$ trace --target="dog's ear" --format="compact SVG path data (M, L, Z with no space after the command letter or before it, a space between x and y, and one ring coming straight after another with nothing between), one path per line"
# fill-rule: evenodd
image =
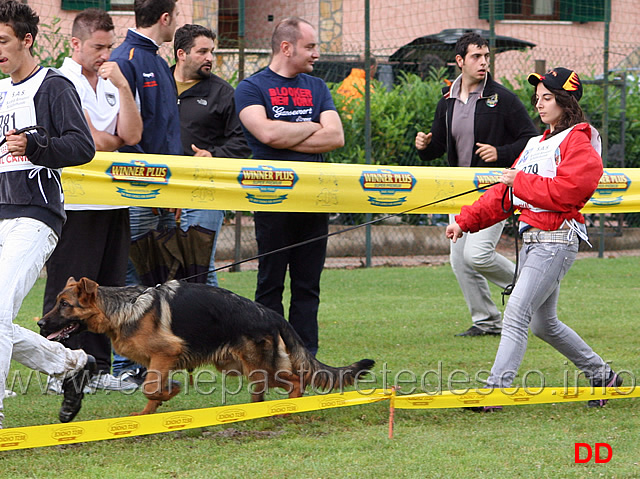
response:
M77 282L77 286L79 290L79 297L83 299L90 300L94 299L97 295L98 288L98 284L96 282L84 277Z
M65 289L72 285L73 284L77 283L76 282L75 278L72 276L70 276L67 281L66 286L65 284Z

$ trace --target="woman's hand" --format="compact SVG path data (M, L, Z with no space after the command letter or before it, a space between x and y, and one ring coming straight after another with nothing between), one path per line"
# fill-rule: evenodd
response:
M502 175L499 179L498 181L508 186L508 187L512 187L516 176L519 172L518 170L513 169L509 168L511 169L506 169L502 171Z

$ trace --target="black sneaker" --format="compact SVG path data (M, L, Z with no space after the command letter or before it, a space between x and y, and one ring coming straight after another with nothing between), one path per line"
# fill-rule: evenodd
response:
M604 387L618 387L622 385L623 379L616 374L612 369ZM589 400L587 404L588 407L596 408L597 407L603 407L607 404L608 400L606 399L599 399L595 400ZM600 379L592 379L591 381L593 390L600 388L601 390L603 387L603 381Z
M474 325L467 330L461 333L456 334L455 336L464 337L469 337L489 335L498 336L501 334L499 331L489 331L483 330Z
M97 366L95 358L91 355L87 355L87 361L84 367L74 375L65 379L62 385L63 393L64 397L61 408L59 412L59 418L62 423L66 423L72 421L80 410L82 401L84 395L83 391L93 376L97 374Z

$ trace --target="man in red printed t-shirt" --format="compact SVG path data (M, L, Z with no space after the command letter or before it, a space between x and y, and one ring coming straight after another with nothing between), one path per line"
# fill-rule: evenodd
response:
M321 79L308 75L313 69L315 61L319 58L317 32L311 24L299 18L291 17L283 20L276 26L272 38L272 60L268 68L242 81L235 92L236 107L254 158L262 159L323 162L323 153L344 146L344 136L341 122L327 86ZM291 299L288 318L308 349L315 355L318 349L318 333L317 316L319 304L320 280L326 254L327 237L305 245L260 258L256 294L256 301L283 315L284 309L282 302L286 272L288 266L291 284ZM328 214L318 213L255 212L255 227L259 253L263 254L296 243L328 234Z

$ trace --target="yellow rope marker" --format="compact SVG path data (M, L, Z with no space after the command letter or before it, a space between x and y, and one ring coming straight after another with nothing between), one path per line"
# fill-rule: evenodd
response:
M142 416L134 416L67 423L13 428L0 430L0 451L60 445L154 434L224 424L273 416L373 403L387 399L389 395L381 391L370 390L361 392L356 391L350 392L311 396L293 399L275 400L256 403L232 405L209 408L161 413Z

